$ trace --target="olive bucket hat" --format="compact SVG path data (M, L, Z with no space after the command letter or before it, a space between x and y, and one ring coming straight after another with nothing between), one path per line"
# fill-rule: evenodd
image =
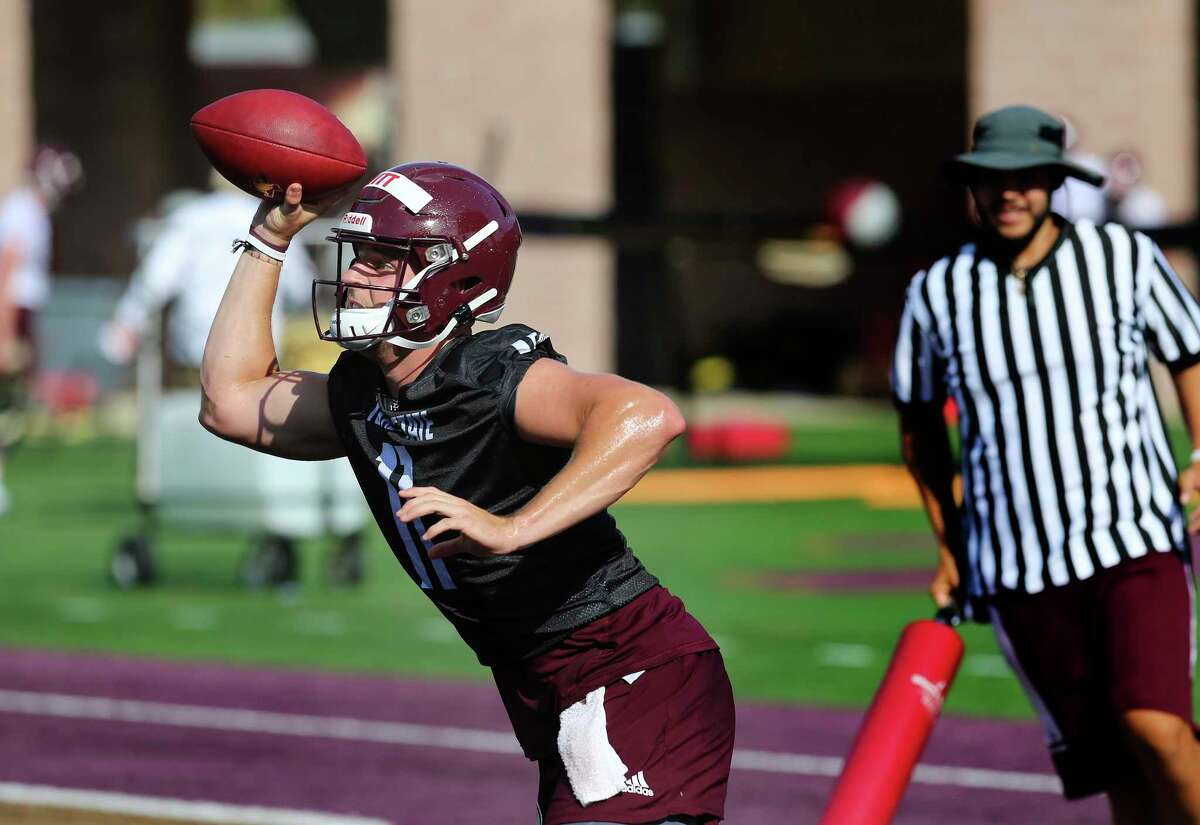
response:
M1048 167L1096 186L1105 183L1102 175L1064 158L1065 125L1058 118L1030 106L1010 106L987 113L978 119L973 130L971 151L954 157L946 163L946 175L957 182L968 182L978 170L1006 171Z

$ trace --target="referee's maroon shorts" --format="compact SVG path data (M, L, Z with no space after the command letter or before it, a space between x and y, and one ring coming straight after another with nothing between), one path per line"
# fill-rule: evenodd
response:
M1041 718L1054 765L1062 781L1066 798L1075 799L1106 791L1122 773L1129 771L1132 756L1123 743L1119 726L1121 712L1137 709L1165 711L1192 723L1192 677L1195 659L1191 565L1177 552L1151 552L1144 556L1097 572L1093 577L1031 595L1006 592L992 598L992 617L999 643Z

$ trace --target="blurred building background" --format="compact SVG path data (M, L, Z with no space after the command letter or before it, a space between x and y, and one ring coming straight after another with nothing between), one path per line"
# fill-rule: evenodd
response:
M802 4L783 0L731 4L709 0L359 0L351 5L314 0L114 0L86 5L66 0L0 0L0 188L16 183L35 137L73 146L85 162L89 185L57 216L56 269L63 289L85 290L88 282L118 285L135 267L135 222L156 212L168 191L203 187L208 169L186 127L192 112L219 96L269 85L309 94L334 109L366 144L374 167L415 159L443 159L479 170L512 199L528 234L507 318L541 326L581 368L610 369L656 384L685 387L692 363L715 354L729 358L742 388L878 395L885 391L887 358L905 281L917 267L965 231L961 193L941 181L940 163L963 146L973 116L1005 103L1028 102L1069 117L1078 133L1077 150L1101 158L1126 149L1138 153L1147 185L1162 196L1171 223L1189 222L1196 208L1196 14L1190 0L987 0ZM845 243L829 213L834 190L850 181L881 181L899 198L900 233L869 249Z

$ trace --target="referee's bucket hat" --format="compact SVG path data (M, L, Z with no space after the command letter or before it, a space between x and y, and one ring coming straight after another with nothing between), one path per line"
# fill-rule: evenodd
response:
M979 170L1008 171L1036 168L1052 168L1093 185L1100 186L1105 182L1102 175L1064 158L1065 126L1061 120L1041 110L1027 106L1009 106L987 113L978 119L973 130L971 151L955 156L946 163L946 174L954 181L969 183Z

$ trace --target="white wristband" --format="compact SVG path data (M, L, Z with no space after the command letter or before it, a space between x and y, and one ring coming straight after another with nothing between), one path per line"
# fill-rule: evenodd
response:
M287 247L279 247L266 241L257 235L252 227L246 237L246 243L263 254L281 263L284 259Z
M1195 464L1200 462L1200 447L1192 451L1190 455L1190 463Z

